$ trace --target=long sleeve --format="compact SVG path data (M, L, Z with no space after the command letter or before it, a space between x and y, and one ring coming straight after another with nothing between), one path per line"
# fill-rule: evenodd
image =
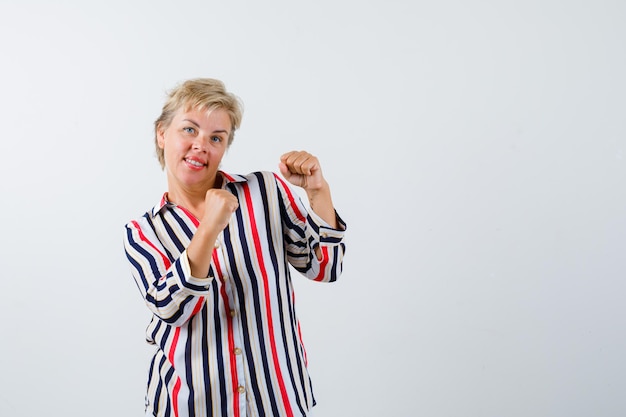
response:
M161 243L152 229L153 225L148 219L148 214L138 220L129 222L126 226L124 237L124 246L126 255L131 267L131 272L142 295L148 307L155 315L168 324L179 326L187 322L192 315L196 313L202 304L210 288L211 278L195 278L191 276L189 263L185 249L177 259L168 256L168 251Z
M319 282L335 282L341 273L345 249L344 238L346 225L336 212L339 229L334 229L311 210L307 210L299 197L284 180L276 176L279 194L283 221L283 231L288 261L294 268L308 278ZM315 253L315 247L319 247L322 256L319 260Z

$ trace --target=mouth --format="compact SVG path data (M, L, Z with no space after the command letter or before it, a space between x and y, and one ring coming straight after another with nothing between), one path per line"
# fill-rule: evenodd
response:
M208 165L204 163L195 159L188 158L184 158L184 161L188 164L194 167L199 168L205 167Z

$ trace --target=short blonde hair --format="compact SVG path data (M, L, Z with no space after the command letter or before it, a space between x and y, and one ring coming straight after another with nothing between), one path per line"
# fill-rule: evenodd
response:
M231 131L228 140L228 147L233 142L235 131L240 127L243 111L243 104L239 98L226 90L224 83L220 80L208 78L197 78L184 81L169 92L161 114L154 123L156 155L163 170L165 166L164 150L158 146L158 131L168 128L178 110L182 108L185 112L194 109L208 111L219 109L225 110L229 114L231 125Z

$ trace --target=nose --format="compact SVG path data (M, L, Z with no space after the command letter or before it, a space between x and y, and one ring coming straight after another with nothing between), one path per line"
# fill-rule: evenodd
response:
M208 147L207 142L202 135L196 135L193 141L192 145L192 149L202 152L206 152Z

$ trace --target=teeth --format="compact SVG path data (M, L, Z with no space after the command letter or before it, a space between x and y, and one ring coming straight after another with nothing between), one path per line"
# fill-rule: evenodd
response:
M199 162L194 160L186 159L186 161L192 165L199 167L203 167L201 166L205 165Z

